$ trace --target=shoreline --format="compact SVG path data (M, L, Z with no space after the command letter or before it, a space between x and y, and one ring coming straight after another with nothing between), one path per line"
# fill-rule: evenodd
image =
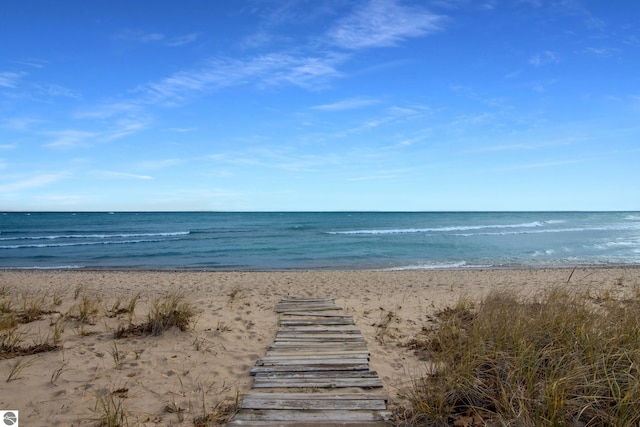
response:
M126 388L122 400L132 425L193 425L193 420L207 411L248 391L252 385L251 367L273 341L277 327L276 302L285 297L332 297L346 312L351 313L367 342L371 355L371 369L377 371L392 405L403 403L401 395L414 379L425 372L426 366L406 345L422 328L431 325L434 314L464 298L475 300L494 290L508 289L528 297L555 286L564 286L580 291L606 292L615 297L640 285L640 266L593 267L377 271L369 270L244 271L60 270L0 270L0 300L11 298L16 309L26 301L42 297L50 313L42 315L39 321L19 326L26 343L44 339L55 321L78 306L85 295L97 301L95 320L83 325L72 319L66 321L60 350L20 358L29 363L15 380L5 381L17 359L0 360L0 379L3 383L0 409L18 409L23 422L30 425L83 425L99 416L95 411L98 398ZM197 311L194 325L188 331L170 330L161 335L114 339L113 331L119 325L144 321L154 298L180 291ZM130 320L126 314L111 318L105 314L119 297L124 302L137 294L141 295ZM167 412L167 407L174 404L183 412ZM121 356L118 364L113 357L114 351ZM58 369L62 372L56 380L51 380ZM60 305L51 303L57 296Z
M409 267L392 267L379 269L366 267L360 268L337 268L333 267L319 268L243 269L217 269L195 268L180 268L176 267L166 268L130 267L82 267L78 266L28 267L0 267L0 272L30 271L59 272L106 272L110 271L119 272L156 272L179 273L183 272L221 273L285 273L308 272L424 272L498 270L502 271L519 270L538 270L557 269L561 270L584 269L622 269L626 268L633 269L640 268L640 263L635 263L587 264L558 265L554 264L528 265L484 265L480 266L430 267L419 268Z

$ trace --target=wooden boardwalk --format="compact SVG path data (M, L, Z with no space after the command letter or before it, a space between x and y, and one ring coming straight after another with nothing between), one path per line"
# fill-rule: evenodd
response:
M369 354L366 343L352 316L342 312L331 298L298 298L281 300L274 309L280 314L279 328L274 342L268 349L266 355L257 361L251 372L255 377L252 391L241 399L238 412L227 425L232 426L340 426L388 426L389 414L386 409L386 397L373 389L382 388L382 383L376 372L369 370ZM358 389L343 393L335 392L340 388Z

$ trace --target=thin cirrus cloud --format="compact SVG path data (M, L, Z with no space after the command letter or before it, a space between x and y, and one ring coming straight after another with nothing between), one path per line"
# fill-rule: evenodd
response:
M254 85L275 86L287 83L308 88L313 87L339 75L336 66L344 60L344 55L330 53L323 56L308 56L283 53L273 53L243 59L223 58L217 58L209 61L205 67L197 70L181 71L159 81L146 84L139 87L137 91L143 94L138 102L145 104L173 104L182 102L188 97L201 91L243 85Z
M71 129L65 130L44 132L45 135L51 137L52 139L49 143L45 144L45 147L54 148L70 148L82 146L86 146L88 143L99 135L98 133Z
M67 149L81 147L87 147L96 142L109 142L140 131L144 129L148 126L148 121L141 119L142 120L126 119L116 120L109 129L98 131L88 131L73 129L67 129L63 130L42 132L42 134L51 138L51 141L43 145L48 148Z
M357 109L367 107L379 103L379 101L374 99L360 98L352 98L328 104L324 104L311 107L311 109L315 110L326 111L340 111Z
M372 0L368 3L355 9L352 14L337 22L322 38L325 48L317 50L318 45L312 42L296 51L284 52L271 52L243 58L219 57L211 59L201 68L181 71L158 81L148 83L138 87L137 91L144 95L137 102L143 104L162 103L169 104L182 103L186 97L201 91L243 85L254 85L260 88L284 85L292 85L311 90L324 88L332 80L344 76L339 67L352 57L341 49L353 50L378 47L392 46L410 38L419 37L441 30L445 18L420 8L402 6L395 1Z
M133 90L133 96L126 100L101 106L97 109L77 113L76 117L93 118L126 117L148 105L177 106L205 92L237 86L253 86L259 89L282 86L296 86L313 91L326 88L332 81L344 76L340 68L351 59L356 49L392 46L410 38L423 36L441 29L444 18L420 8L403 6L394 0L373 0L368 3L356 7L351 14L339 21L323 35L321 45L315 39L295 50L266 53L238 58L230 57L216 57L205 61L203 66L180 71L162 79L142 84ZM140 43L162 43L172 46L177 46L195 41L199 37L197 33L171 38L160 33L129 30L123 30L115 38ZM366 107L378 102L370 99L351 99L335 103L316 106L319 111L339 111ZM103 132L101 140L112 140L142 130L146 125L133 123L127 126L120 126L121 131ZM57 147L77 145L85 135L67 135L48 145Z
M193 42L197 40L200 34L196 33L192 33L180 36L168 37L161 33L155 32L147 32L139 30L124 29L114 36L115 39L129 42L145 44L150 43L162 43L171 47L175 47L185 45Z
M558 63L559 61L557 54L551 51L545 51L538 54L533 55L529 60L529 64L534 65L532 66L538 67L546 65Z
M421 36L441 30L444 18L420 8L412 8L399 5L396 1L373 0L358 9L351 15L339 21L336 26L329 31L328 36L331 44L341 48L353 50L365 48L393 46L406 39Z
M66 174L41 174L20 180L4 184L0 184L0 192L7 193L41 187L54 183L66 177Z
M127 179L148 180L152 180L154 177L147 175L142 175L124 172L112 171L96 171L95 174L101 177L109 179Z
M16 88L20 79L26 74L22 72L0 72L0 87L11 88Z

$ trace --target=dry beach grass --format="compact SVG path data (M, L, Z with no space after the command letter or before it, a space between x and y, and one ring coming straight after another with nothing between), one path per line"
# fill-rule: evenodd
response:
M378 371L398 416L397 423L474 425L480 423L527 425L589 424L590 419L614 425L611 414L622 422L638 422L630 395L637 394L637 380L638 294L640 268L406 271L206 272L100 271L0 271L0 409L17 409L25 425L216 425L233 410L237 397L251 388L250 369L274 338L277 318L273 305L285 296L329 296L354 316L370 347L372 369ZM590 379L589 388L579 384L578 379ZM572 348L551 346L559 341ZM546 333L534 333L536 324ZM514 326L515 335L503 328ZM588 396L584 403L575 396ZM525 353L512 353L514 347Z

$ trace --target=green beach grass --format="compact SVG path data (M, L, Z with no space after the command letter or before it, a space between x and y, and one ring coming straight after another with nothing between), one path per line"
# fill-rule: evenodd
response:
M411 346L429 362L429 372L423 378L416 378L408 395L411 405L406 418L413 425L451 425L464 426L487 425L531 426L637 426L640 422L640 288L636 288L623 296L613 296L611 292L574 292L559 287L528 299L511 291L493 292L479 302L461 300L454 306L437 313L435 327L424 329L422 334L411 341Z

